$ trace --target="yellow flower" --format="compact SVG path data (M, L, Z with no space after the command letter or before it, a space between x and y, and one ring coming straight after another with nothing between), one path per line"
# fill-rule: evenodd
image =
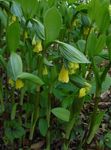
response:
M16 82L16 89L21 89L24 85L25 84L21 81L23 80L17 79Z
M85 82L85 87L81 88L79 91L79 98L81 98L85 96L90 90L91 89L91 85L89 83Z
M41 41L37 41L35 46L33 50L33 51L38 53L42 51L43 49L42 50L42 45Z
M68 66L69 68L69 74L74 74L75 73L78 68L79 70L79 65L80 64L76 63L69 62Z
M9 79L8 82L11 86L12 87L14 87L14 81L11 79Z
M48 71L46 65L43 70L43 75L48 75Z
M84 97L87 93L87 92L86 88L81 88L79 91L79 98L80 98Z
M28 34L25 30L24 37L26 40L28 38Z
M63 65L61 70L59 74L58 80L64 83L68 83L69 81L69 75L68 70L63 66L65 65Z
M12 23L13 23L17 20L16 16L13 15L12 18Z

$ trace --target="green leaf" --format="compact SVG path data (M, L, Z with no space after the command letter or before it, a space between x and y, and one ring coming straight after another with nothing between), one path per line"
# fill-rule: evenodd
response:
M45 32L45 34L46 42L45 40L46 44L47 44L57 39L58 36L61 28L62 23L62 19L60 14L58 10L56 9L58 8L53 7L49 9L46 13L44 17Z
M104 82L103 81L102 88L102 92L105 92L106 91L110 88L111 84L111 77L108 75L107 75Z
M82 40L78 40L77 43L77 45L80 51L83 52L84 52L86 43L86 41L81 39Z
M15 52L19 45L20 37L20 26L18 22L19 21L15 22L8 26L7 31L7 45L10 52Z
M32 18L35 13L36 13L37 5L37 0L34 0L30 1L32 0L27 0L27 2L24 0L17 0L19 4L20 4L24 14L27 19Z
M104 139L105 145L109 148L111 149L111 132L109 132L105 135Z
M16 80L18 75L21 74L23 69L21 57L17 54L16 53L12 53L9 60L7 69L8 75L8 76L14 80Z
M95 46L97 42L97 39L95 33L91 32L88 38L87 43L87 50L89 57L93 57L94 55L95 50L96 52Z
M111 62L111 34L107 36L106 43L109 50L109 58Z
M16 77L18 78L28 80L37 84L42 85L45 83L37 76L30 73L23 72Z
M6 69L6 67L7 66L4 58L1 54L0 56L0 64L2 64Z
M71 45L69 44L58 41L56 42L60 44L60 51L63 56L63 57L72 62L77 63L91 63L89 61L84 54Z
M19 139L17 138L21 139L19 138L23 137L24 134L25 136L25 130L24 129L18 121L19 120L12 120L10 121L5 121L4 125L5 129L5 135L7 139L11 142L15 139Z
M92 22L93 22L95 21L97 26L98 26L100 30L102 33L106 32L106 31L108 28L110 22L109 11L108 13L109 0L101 0L103 1L99 0L92 0L91 2L90 0L89 6L88 13L90 17Z
M34 32L36 32L36 34L40 39L45 40L44 26L43 25L41 22L35 19L32 19L33 23L34 21L33 28Z
M48 128L48 125L46 119L40 119L39 122L39 129L42 136L46 136Z
M19 17L20 20L23 15L22 10L19 4L18 3L13 1L11 8L11 12L16 16Z
M90 128L89 135L87 140L87 144L90 144L92 140L93 139L95 134L96 134L98 130L102 120L105 112L96 112L96 115L94 112L92 115L90 124Z
M51 111L56 117L64 121L67 121L68 122L70 118L70 111L64 108L60 107L55 107L57 108L53 108Z
M91 32L88 38L87 45L87 51L89 56L91 57L99 55L99 54L102 50L105 44L106 38L107 37L103 34L102 34L97 38L95 33L93 32Z
M0 17L1 23L5 28L7 25L7 17L3 10L0 8Z
M101 34L97 40L97 41L95 49L94 54L97 55L101 52L105 44L106 38L106 37L103 33L102 36Z

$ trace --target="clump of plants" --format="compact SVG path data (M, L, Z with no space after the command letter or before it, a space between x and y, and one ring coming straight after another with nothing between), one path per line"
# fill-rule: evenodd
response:
M44 142L44 149L51 150L54 142L60 140L61 142L61 149L68 150L70 147L70 142L76 139L78 133L80 135L79 139L79 143L76 148L83 149L86 145L91 143L98 130L105 113L97 107L100 100L100 95L110 87L111 83L111 78L108 73L111 65L111 27L110 23L111 19L111 9L109 0L93 0L86 2L80 2L77 0L30 0L0 0L0 79L0 113L2 133L2 140L5 145L11 144L12 147L23 148L24 140L32 141L34 144L34 138L40 137ZM89 123L86 130L82 130L81 123L82 125L81 114L85 104L95 102L91 114L88 114L89 119ZM104 61L105 65L101 65Z

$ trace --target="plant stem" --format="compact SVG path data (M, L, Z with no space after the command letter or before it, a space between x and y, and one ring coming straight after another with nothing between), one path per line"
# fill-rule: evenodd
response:
M48 97L48 101L47 112L47 116L48 128L47 139L47 143L46 150L50 150L50 144L51 146L50 139L51 141L50 136L50 123L51 109L51 94L49 93Z
M100 77L96 68L96 66L94 62L94 60L92 60L93 64L93 69L95 76L96 86L96 90L94 100L94 105L93 116L91 117L95 116L96 116L96 115L98 111L98 104L100 100L100 96L102 88L102 84L104 81L106 77L108 71L110 67L110 62L108 65L104 70L101 76ZM85 139L83 142L83 146L85 146L87 142L88 137L89 137L92 126L92 124L90 124L89 130ZM92 120L92 118L90 119Z
M30 130L30 132L29 139L32 140L33 138L34 131L36 124L37 121L39 117L39 100L40 96L40 92L39 89L40 91L39 87L37 93L37 98L35 102L35 109L33 117L32 121L33 119L32 124L32 126Z
M73 116L73 117L69 122L66 128L65 141L64 146L63 144L64 150L68 150L69 142L70 137L72 129L73 129L75 122L75 116Z
M22 107L24 98L25 93L25 89L24 87L21 91L20 96L20 104Z

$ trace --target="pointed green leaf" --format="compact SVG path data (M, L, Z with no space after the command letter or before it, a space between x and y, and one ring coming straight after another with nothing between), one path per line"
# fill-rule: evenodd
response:
M37 5L37 0L26 0L28 1L22 0L18 0L16 1L20 4L24 14L26 18L30 18L34 16L33 15L36 13Z
M95 113L97 114L93 113L91 119L90 128L89 135L87 140L87 144L90 144L92 140L93 139L95 134L96 134L98 130L102 120L105 112L97 112Z
M37 84L42 85L45 83L37 76L30 73L23 72L16 77L18 78L28 80Z
M20 26L18 22L16 22L12 23L12 24L8 26L7 31L7 45L10 52L15 52L19 45L20 37Z
M39 122L39 129L42 136L46 136L48 128L48 125L46 119L40 119Z
M89 61L84 54L71 45L69 44L58 41L56 42L60 44L60 51L63 56L63 57L72 62L79 63L91 63Z
M9 60L7 69L8 73L8 76L14 80L16 80L18 75L21 74L23 69L21 57L17 54L16 53L12 53Z
M45 40L46 44L47 44L57 39L58 36L61 28L62 23L62 19L60 14L58 10L56 9L58 8L52 7L54 8L50 8L46 13L44 17L45 32L45 34L46 42Z
M68 122L70 118L70 111L64 108L60 107L55 107L57 108L53 108L51 111L56 117L64 121L67 121Z

